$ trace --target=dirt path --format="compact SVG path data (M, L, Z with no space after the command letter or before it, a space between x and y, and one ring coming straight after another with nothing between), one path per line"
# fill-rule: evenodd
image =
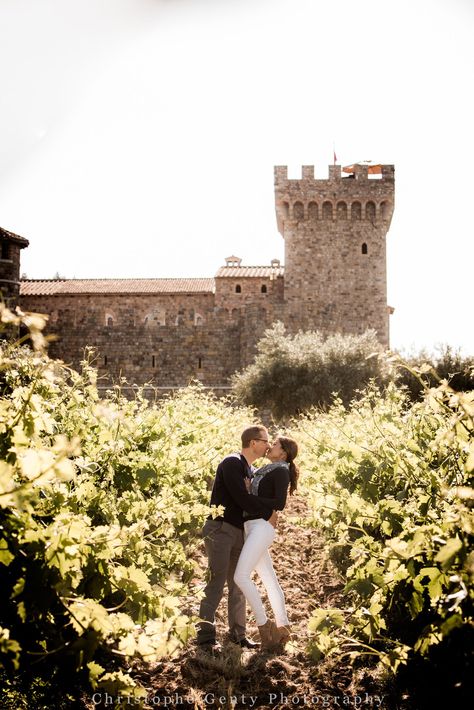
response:
M303 499L296 497L291 499L279 526L277 538L272 547L272 555L276 571L286 595L288 612L295 639L283 653L273 654L243 650L225 640L226 628L226 603L224 598L219 608L217 621L218 637L224 645L222 657L210 660L205 658L191 645L176 659L160 663L137 676L149 692L148 707L211 708L287 708L304 707L323 708L354 707L391 709L400 706L387 703L387 697L381 699L380 683L371 671L360 670L356 672L348 665L311 661L306 651L308 636L307 624L313 609L337 605L343 586L325 557L323 540L317 531L306 529L296 523L295 518L306 516L306 505ZM255 624L251 622L248 629L250 636L258 636ZM191 603L193 613L197 614L197 604L195 600ZM206 562L202 556L200 567L204 573Z

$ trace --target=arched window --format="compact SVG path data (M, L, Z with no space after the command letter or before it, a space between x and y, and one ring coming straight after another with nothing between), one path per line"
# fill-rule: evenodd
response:
M107 327L113 327L114 325L114 318L113 314L109 313L106 313L105 316L105 323Z
M309 203L308 208L308 215L310 220L318 220L319 216L318 211L318 204L313 201Z
M235 293L239 293L239 295L242 291L240 283L239 285L238 283L235 287Z
M322 214L323 220L332 220L333 216L333 207L331 202L327 201L325 201L322 206Z
M302 202L298 201L294 203L293 210L294 219L299 220L305 219L304 218L304 206Z
M347 206L346 202L342 201L341 201L337 203L337 219L340 220L347 220Z
M368 253L368 248L367 243L363 243L362 246L362 253L363 255L367 255Z
M267 293L267 287L264 283L261 287L261 293Z
M366 211L365 209L366 216L366 220L373 221L371 222L375 221L375 203L371 201L370 201L366 203Z
M283 217L286 219L290 218L289 217L289 203L285 201L285 202L282 203Z
M387 220L389 216L389 210L388 203L384 200L380 205L380 209L381 217L383 220Z
M356 201L352 203L351 208L351 220L361 220L362 213L361 204L360 202Z
M195 313L194 318L194 325L196 326L200 326L203 324L204 320L202 315L198 313Z

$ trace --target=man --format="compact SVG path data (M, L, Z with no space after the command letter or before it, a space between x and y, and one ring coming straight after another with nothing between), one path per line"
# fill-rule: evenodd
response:
M211 496L210 506L224 505L224 514L214 519L209 517L204 526L203 533L208 561L208 571L209 577L201 603L199 615L201 619L198 629L197 642L199 646L214 649L219 648L216 641L215 614L223 595L224 588L226 581L228 588L228 621L230 638L242 647L253 648L258 645L245 637L246 623L245 597L233 579L236 566L244 542L243 529L243 511L252 514L267 514L275 509L276 501L251 495L247 492L245 480L253 475L252 463L266 454L270 445L267 428L259 425L246 428L241 435L242 447L241 452L230 454L218 465ZM273 517L270 522L275 523Z

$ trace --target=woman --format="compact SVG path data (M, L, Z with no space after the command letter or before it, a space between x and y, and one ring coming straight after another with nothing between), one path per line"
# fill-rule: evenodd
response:
M239 558L233 580L241 589L253 611L261 638L261 648L271 650L285 643L290 637L289 623L285 607L285 598L273 568L272 561L268 550L274 539L276 530L266 518L244 514L246 519L244 523L245 541ZM271 461L256 472L249 486L250 493L267 498L274 498L278 501L276 510L284 510L289 486L290 496L296 489L299 472L294 462L298 452L297 443L291 438L278 436L265 456ZM267 618L258 589L251 579L252 570L256 570L267 591L269 601L274 614L276 623Z

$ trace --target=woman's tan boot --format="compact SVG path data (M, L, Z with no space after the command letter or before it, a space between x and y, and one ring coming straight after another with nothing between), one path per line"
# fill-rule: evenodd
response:
M274 622L269 619L262 625L257 627L260 635L261 641L261 650L272 650L277 647L280 643L280 635Z
M277 627L277 633L278 631L280 638L280 642L278 643L282 646L286 646L285 645L291 638L291 629L289 625L285 625L287 626L281 626Z

